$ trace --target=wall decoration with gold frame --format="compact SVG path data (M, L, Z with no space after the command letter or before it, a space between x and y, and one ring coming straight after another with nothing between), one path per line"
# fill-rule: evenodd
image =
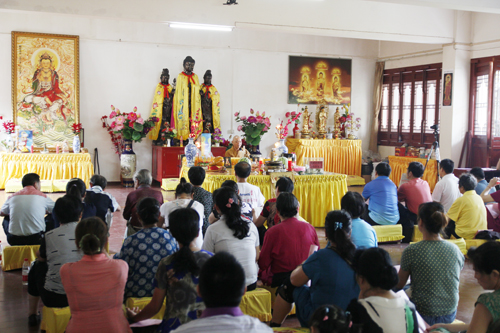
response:
M70 144L73 139L72 124L79 123L80 110L79 105L79 36L51 34L20 32L12 32L12 87L13 121L23 130L33 130L33 142L35 147L55 147L56 144L65 140Z

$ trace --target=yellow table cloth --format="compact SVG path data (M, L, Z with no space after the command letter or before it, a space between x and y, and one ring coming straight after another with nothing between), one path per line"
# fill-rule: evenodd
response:
M26 173L37 173L42 180L69 179L77 177L82 179L88 188L89 181L94 172L93 165L89 153L81 154L76 154L70 153L66 154L12 153L0 153L0 189L4 189L6 183L9 179L16 178L21 179Z
M407 172L408 165L412 162L421 162L425 167L426 159L418 158L414 157L392 156L388 156L389 161L392 171L390 175L390 179L399 187L401 176ZM437 182L438 171L437 168L437 161L431 158L423 175L422 179L427 181L429 184L432 193Z
M295 183L294 194L297 198L300 204L300 210L298 214L315 227L323 227L325 218L327 213L332 210L340 209L340 200L347 191L347 176L339 174L327 174L323 175L294 175ZM221 187L222 183L227 180L237 181L234 175L234 170L230 168L230 174L221 174L217 172L207 172L205 180L202 186L207 191L212 192ZM255 185L259 187L266 200L273 198L274 194L272 190L271 176L267 175L252 175L246 180L251 184ZM185 177L188 181L188 167L184 164L181 171L181 177Z
M362 154L362 140L351 140L301 139L287 138L286 145L289 149L289 153L295 152L297 156L297 165L304 165L306 157L324 157L325 171L351 175L361 176Z

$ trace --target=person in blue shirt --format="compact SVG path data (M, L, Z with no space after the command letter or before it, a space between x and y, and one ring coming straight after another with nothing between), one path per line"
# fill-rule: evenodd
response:
M470 170L470 174L472 174L477 180L477 185L475 189L476 193L480 196L484 190L488 185L488 183L485 179L485 175L483 169L479 167L475 167ZM488 194L491 194L497 191L495 188L492 188Z
M349 213L352 218L352 226L351 239L357 249L365 249L378 246L376 233L372 226L359 217L365 212L365 199L357 192L348 191L341 200L341 208Z
M361 218L372 225L396 225L400 219L398 208L397 186L389 178L391 171L390 164L382 162L377 165L375 170L376 172L377 178L365 185L362 195L366 200L369 200L368 209Z

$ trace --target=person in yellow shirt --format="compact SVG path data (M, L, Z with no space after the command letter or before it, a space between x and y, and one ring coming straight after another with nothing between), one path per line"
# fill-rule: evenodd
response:
M225 152L225 157L241 157L239 158L246 157L250 157L250 153L247 151L245 147L242 147L242 140L239 136L235 136L232 142L233 146Z
M483 230L487 229L487 215L485 206L483 200L475 191L477 181L475 177L469 173L461 175L459 179L459 189L463 196L456 199L447 213L447 215L450 220L444 231L448 238L452 236L456 238L473 239L478 230Z

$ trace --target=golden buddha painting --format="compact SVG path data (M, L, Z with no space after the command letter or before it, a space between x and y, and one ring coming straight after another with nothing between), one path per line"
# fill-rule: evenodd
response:
M351 103L351 71L352 61L349 59L338 59L309 57L289 56L289 79L288 104L318 104L323 101L327 104L334 105L339 105Z
M35 147L54 147L57 143L65 141L71 142L73 138L72 125L79 122L79 36L58 35L16 32L12 32L12 77L13 121L23 130L33 131L33 143Z

